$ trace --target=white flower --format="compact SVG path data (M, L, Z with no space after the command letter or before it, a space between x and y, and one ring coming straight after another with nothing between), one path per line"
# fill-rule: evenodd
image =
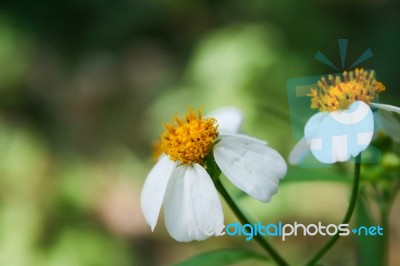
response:
M344 162L357 155L368 147L372 139L374 131L374 117L370 106L381 110L383 128L396 140L400 140L400 124L393 114L393 112L400 113L400 108L393 106L371 102L378 93L385 90L383 84L375 80L373 72L356 69L354 72L343 72L343 82L338 75L335 80L332 76L328 77L331 83L330 86L323 77L318 83L319 90L313 88L309 95L312 99L311 107L320 110L320 112L312 116L306 124L304 131L304 137L300 140L292 151L289 156L289 162L292 164L298 164L311 152L317 160L323 163L327 163Z
M201 113L197 115L190 109L185 121L175 117L176 126L172 125L164 125L167 129L162 136L161 145L162 153L148 175L143 187L141 197L141 205L146 221L153 231L156 225L161 207L164 206L165 225L170 235L177 241L186 242L194 240L203 240L211 237L203 230L198 230L195 234L193 228L222 228L224 219L221 203L216 189L211 178L202 164L207 156L214 155L214 159L224 175L237 187L260 201L268 202L277 191L279 181L286 174L287 166L280 154L270 147L266 146L266 142L244 135L236 133L242 122L242 114L236 108L224 108L209 115L209 118L202 118Z

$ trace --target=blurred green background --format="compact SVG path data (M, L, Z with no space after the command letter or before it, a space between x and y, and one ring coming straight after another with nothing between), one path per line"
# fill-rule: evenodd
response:
M287 79L329 73L334 70L313 59L319 49L336 64L341 65L337 38L349 38L346 63L350 65L369 47L375 56L364 63L362 67L376 69L377 76L388 88L381 96L381 102L399 106L400 92L399 66L400 58L400 5L395 0L345 1L322 0L318 1L213 1L209 0L181 1L106 1L102 0L76 1L41 1L1 0L0 5L0 265L15 266L86 266L169 265L205 251L225 247L259 248L252 242L246 242L243 237L212 238L204 242L177 243L167 234L161 215L154 234L144 222L139 203L141 186L151 166L151 144L162 132L162 122L169 122L175 113L185 111L188 105L205 108L205 113L226 105L241 107L246 117L243 131L266 140L286 158L296 141L292 138L285 83ZM242 196L231 186L230 191L239 195L239 202L254 218L265 222L339 223L346 209L352 171L350 165L344 164L336 169L312 169L290 168L288 177L270 204L263 204ZM327 240L323 237L293 237L284 242L279 239L271 239L284 256L296 265L306 260ZM348 237L341 240L322 260L329 265L356 265L363 253L356 239ZM390 220L390 265L400 265L400 201L394 202ZM226 207L226 223L237 221ZM338 181L324 182L324 177ZM311 180L315 182L293 182Z

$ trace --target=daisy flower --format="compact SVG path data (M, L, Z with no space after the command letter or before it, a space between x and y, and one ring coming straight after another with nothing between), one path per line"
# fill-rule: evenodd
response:
M194 240L205 240L211 236L205 232L197 231L195 235L190 233L191 228L224 228L223 223L224 219L221 203L217 191L211 178L205 168L206 160L213 159L224 175L237 187L251 196L263 202L268 202L277 191L279 181L286 174L287 168L285 161L279 153L266 145L266 142L244 135L235 133L239 130L243 115L236 109L230 107L214 112L204 119L200 111L196 112L190 109L184 120L175 115L172 125L164 124L166 129L161 138L160 148L161 152L157 162L147 176L141 194L141 206L146 221L154 231L162 205L164 209L164 220L168 232L177 241L186 242Z
M371 107L380 109L382 116L382 123L384 128L395 139L399 139L400 129L399 123L395 118L393 113L400 113L400 108L394 106L376 103L371 102L385 89L383 84L375 79L373 71L369 71L362 69L356 69L355 71L343 72L342 77L329 75L329 82L323 77L317 82L318 88L313 88L308 95L311 97L311 109L319 109L319 112L311 117L305 125L304 136L295 147L292 151L289 157L290 164L297 164L311 151L315 158L320 162L329 164L337 162L344 162L357 155L368 147L372 139L374 131L374 118Z

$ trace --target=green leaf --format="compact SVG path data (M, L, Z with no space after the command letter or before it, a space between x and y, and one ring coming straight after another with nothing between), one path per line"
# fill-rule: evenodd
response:
M205 265L222 266L228 265L234 263L245 260L249 260L251 259L267 261L268 258L252 251L240 249L225 249L219 250L212 251L195 256L177 264L176 266L197 266L197 265L201 266Z

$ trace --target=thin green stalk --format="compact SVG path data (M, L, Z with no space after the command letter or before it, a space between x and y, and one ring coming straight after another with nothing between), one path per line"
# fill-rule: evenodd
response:
M361 161L361 152L355 159L354 177L353 184L352 192L350 202L344 218L342 222L342 224L348 224L351 218L355 208L357 200L358 194L360 177ZM336 233L320 250L306 265L308 266L312 266L319 262L319 261L332 247L337 241L340 237L339 233Z
M231 197L224 187L219 178L214 178L214 182L216 186L217 189L225 200L231 209L235 214L242 224L253 224L242 212ZM258 234L253 236L259 244L268 252L271 257L278 265L285 266L289 265L277 252L267 241L267 240Z

